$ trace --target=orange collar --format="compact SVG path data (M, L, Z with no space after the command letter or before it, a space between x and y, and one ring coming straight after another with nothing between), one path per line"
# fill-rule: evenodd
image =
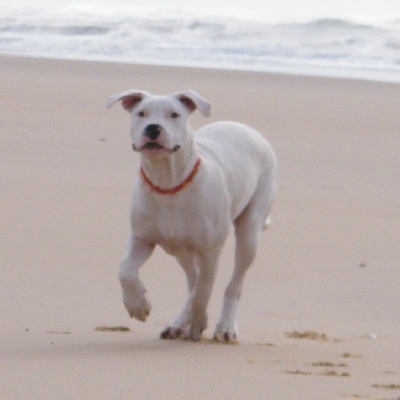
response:
M147 176L144 171L143 167L141 167L140 172L143 179L145 183L149 186L151 190L159 194L172 195L177 193L186 188L192 181L198 172L201 162L200 157L196 162L191 172L183 182L173 188L169 189L163 189L153 184Z

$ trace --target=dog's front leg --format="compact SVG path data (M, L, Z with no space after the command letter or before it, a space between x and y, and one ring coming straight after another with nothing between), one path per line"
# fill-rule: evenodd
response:
M196 259L192 254L185 253L175 256L182 267L186 275L188 292L188 297L183 309L179 315L170 326L160 333L160 339L167 339L190 338L191 333L192 307L192 293L196 284L197 274Z
M215 278L220 250L207 254L202 254L198 256L199 263L199 267L196 282L192 292L191 303L191 321L190 338L195 341L199 341L201 339L202 333L207 327L207 308Z
M145 296L146 291L139 278L139 269L150 256L154 249L154 245L145 243L132 235L129 241L127 253L120 266L119 278L122 287L124 304L130 316L135 318L141 321L145 321L151 310L151 305L147 300Z

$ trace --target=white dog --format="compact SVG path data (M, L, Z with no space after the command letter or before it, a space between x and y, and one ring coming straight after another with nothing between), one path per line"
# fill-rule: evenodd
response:
M244 277L255 256L257 244L261 230L268 225L275 191L275 157L269 143L256 131L245 125L233 122L221 122L210 124L193 133L188 126L188 119L191 113L197 109L205 116L209 116L210 104L192 90L164 96L158 96L135 90L130 90L111 97L108 102L108 108L119 101L131 115L131 136L133 150L141 154L140 176L135 185L130 218L132 230L127 253L121 265L119 276L122 287L124 304L130 316L144 322L152 307L145 297L145 289L139 278L139 269L150 256L157 244L175 257L186 273L188 288L188 298L182 311L172 324L161 333L160 338L173 339L181 338L199 340L207 326L207 308L222 247L228 235L230 223L234 223L236 239L235 263L232 277L225 291L222 313L214 334L216 340L224 342L237 342L236 315Z

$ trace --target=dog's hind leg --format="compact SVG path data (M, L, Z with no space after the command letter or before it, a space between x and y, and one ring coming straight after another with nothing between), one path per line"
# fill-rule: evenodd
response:
M257 245L260 228L256 229L255 226L260 225L252 221L247 212L239 217L235 222L236 249L235 250L235 264L233 273L230 281L225 291L223 307L220 319L217 325L214 337L217 341L226 342L237 342L237 333L236 316L242 288L243 282L247 271L254 259Z
M271 218L272 217L268 216L265 221L263 225L262 230L266 230L269 229L272 224Z
M245 209L237 218L234 222L236 241L234 270L230 281L225 291L222 313L215 331L214 337L217 341L231 343L236 343L238 334L236 321L237 311L246 272L254 260L259 237L264 227L272 205L274 190L268 179L262 182Z

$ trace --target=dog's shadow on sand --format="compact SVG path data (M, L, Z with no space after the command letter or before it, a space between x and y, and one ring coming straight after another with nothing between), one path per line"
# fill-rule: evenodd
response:
M217 342L211 339L204 338L199 342L180 340L162 340L154 337L148 339L136 338L131 334L110 334L105 341L104 337L82 336L79 337L71 332L66 335L46 335L46 339L39 342L35 340L17 348L7 350L7 357L14 360L51 359L60 359L89 358L121 356L141 356L144 354L152 355L163 354L171 352L176 352L180 350L187 351L189 346L193 352L196 348L200 351L204 351L206 347L232 347L231 345L223 344Z

